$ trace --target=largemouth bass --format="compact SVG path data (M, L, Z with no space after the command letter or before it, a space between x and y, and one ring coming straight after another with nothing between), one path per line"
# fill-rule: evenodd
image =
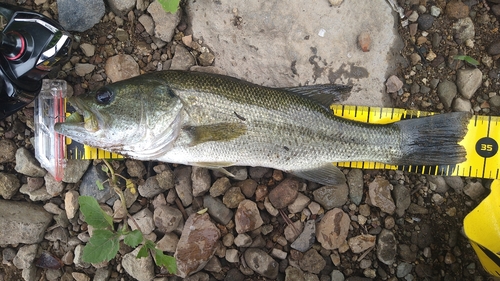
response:
M316 85L292 88L269 88L226 76L204 73L177 71L161 71L142 75L108 85L82 96L70 97L69 101L84 118L83 122L68 122L55 124L56 131L84 144L125 155L131 158L199 166L216 169L234 165L268 167L285 171L305 179L327 185L337 184L345 181L344 174L331 162L358 161L370 161L398 165L440 165L455 164L465 161L465 149L457 143L465 136L471 115L464 112L442 114L416 119L405 120L386 125L371 125L347 120L334 116L328 107L330 102L325 102L325 97L334 95L339 87L334 85Z

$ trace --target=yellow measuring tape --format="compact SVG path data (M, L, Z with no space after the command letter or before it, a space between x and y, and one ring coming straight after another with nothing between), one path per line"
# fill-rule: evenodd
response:
M449 176L458 176L496 179L500 179L500 156L498 153L498 141L500 138L500 117L486 116L473 116L470 121L467 134L460 143L465 147L467 154L467 161L456 165L436 166L405 166L391 165L373 162L347 162L337 163L337 166L350 168L371 169L382 169L401 170L416 173ZM331 108L336 116L361 122L376 124L383 124L392 123L404 119L415 118L433 115L434 113L421 111L401 109L360 106L338 105L332 105Z

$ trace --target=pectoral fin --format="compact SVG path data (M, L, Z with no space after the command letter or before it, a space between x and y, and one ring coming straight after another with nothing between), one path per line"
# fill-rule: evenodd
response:
M196 126L188 126L182 129L190 134L192 139L191 146L210 141L229 141L237 138L247 132L247 126L243 123L219 123L215 124Z
M224 168L225 167L231 166L235 164L234 163L228 162L197 162L195 163L191 163L192 165L201 167L213 170L221 173L229 177L234 178L235 176Z
M297 176L305 179L311 181L316 182L323 185L334 185L341 184L346 182L345 176L342 171L331 163L328 163L321 166L315 168L304 170L294 170L289 172Z

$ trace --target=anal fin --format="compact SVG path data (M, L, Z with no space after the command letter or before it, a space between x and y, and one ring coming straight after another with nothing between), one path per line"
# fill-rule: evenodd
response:
M288 172L304 179L324 185L335 185L345 183L346 179L344 174L339 168L335 166L331 163L328 163L321 166L305 170L293 170Z

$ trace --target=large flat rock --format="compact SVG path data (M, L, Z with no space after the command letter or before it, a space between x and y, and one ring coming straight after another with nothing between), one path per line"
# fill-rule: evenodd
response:
M344 104L390 106L390 97L385 92L384 82L403 60L399 55L402 45L402 41L397 34L397 15L385 0L355 1L347 0L338 7L331 6L327 0L308 2L298 0L280 1L256 1L234 0L204 1L188 0L188 13L192 23L192 32L195 39L200 39L216 54L215 66L227 71L228 75L238 77L251 82L268 86L281 87L327 83L350 84L354 86L351 95ZM368 32L371 39L371 48L369 52L363 52L358 45L358 36L363 32Z

